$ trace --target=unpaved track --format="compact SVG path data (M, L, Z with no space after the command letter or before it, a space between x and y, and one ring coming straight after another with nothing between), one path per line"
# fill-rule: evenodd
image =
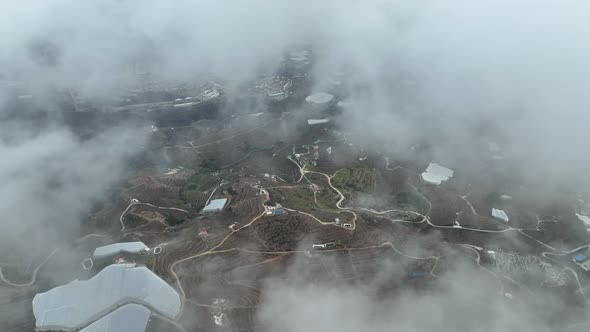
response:
M4 276L2 271L2 267L0 267L0 280L5 283L11 286L16 287L27 287L31 286L36 282L37 274L40 269L58 250L59 249L55 249L35 268L32 274L31 280L29 282L25 283L14 283L7 280Z

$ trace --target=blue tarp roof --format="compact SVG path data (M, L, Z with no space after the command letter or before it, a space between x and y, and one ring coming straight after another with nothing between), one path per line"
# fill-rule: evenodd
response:
M574 260L578 262L582 262L586 260L588 257L582 254L579 254L574 257Z
M408 275L410 275L410 277L421 277L426 275L428 273L421 271L414 271L416 272L412 272Z

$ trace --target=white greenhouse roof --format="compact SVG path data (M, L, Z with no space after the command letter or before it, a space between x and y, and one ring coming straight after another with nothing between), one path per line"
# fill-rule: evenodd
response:
M430 163L426 169L422 174L421 172L422 179L426 182L433 184L439 185L443 182L449 179L454 176L454 171L436 163Z
M509 220L509 218L505 212L506 211L504 211L500 209L492 208L492 216L499 219L503 220L506 222L510 221Z
M224 207L227 201L226 197L221 199L219 199L211 200L208 205L204 207L202 211L205 212L212 212L221 211Z
M308 125L314 125L327 123L331 120L327 119L308 119L307 121Z
M590 217L580 214L576 213L576 215L580 221L582 221L586 226L590 226Z
M319 92L306 97L306 101L309 103L318 104L326 104L330 102L334 99L334 96L328 93L320 92Z
M93 255L95 259L100 258L106 257L118 254L125 252L126 253L137 253L144 252L150 249L143 243L138 241L136 242L125 242L112 244L96 248Z
M151 313L146 307L136 304L127 304L117 309L84 328L79 332L144 332L146 328L151 315Z
M173 318L179 314L181 305L180 297L174 289L144 266L137 267L133 264L114 264L106 267L92 278L86 281L75 280L65 285L54 288L44 293L37 294L32 301L34 315L36 319L36 327L38 331L51 330L75 330L85 326L122 305L132 302L142 304L166 317Z

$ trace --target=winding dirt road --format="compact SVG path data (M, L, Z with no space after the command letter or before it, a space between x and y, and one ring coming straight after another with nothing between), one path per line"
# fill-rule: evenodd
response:
M3 274L2 269L2 267L0 267L0 280L5 283L11 286L16 287L27 287L31 286L36 282L37 274L40 269L58 250L59 249L55 249L35 268L32 274L31 280L29 282L25 283L14 283L7 280Z

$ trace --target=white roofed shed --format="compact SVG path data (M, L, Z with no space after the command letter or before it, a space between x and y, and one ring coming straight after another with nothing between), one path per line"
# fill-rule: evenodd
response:
M585 224L585 226L590 227L590 217L580 214L576 213L577 218Z
M454 171L450 169L440 165L436 163L430 163L426 169L421 175L422 178L425 182L437 185L439 185L443 182L449 179L454 176Z
M334 97L334 96L328 93L322 92L318 92L306 97L306 101L311 104L320 105L326 105L333 101Z
M210 201L208 205L203 208L202 212L217 212L222 210L227 202L227 198L224 198L220 199L215 199Z
M328 123L331 121L328 119L308 119L307 121L308 125L315 125Z
M506 222L510 221L509 220L509 218L504 210L493 208L492 209L492 216L496 218L500 219Z

